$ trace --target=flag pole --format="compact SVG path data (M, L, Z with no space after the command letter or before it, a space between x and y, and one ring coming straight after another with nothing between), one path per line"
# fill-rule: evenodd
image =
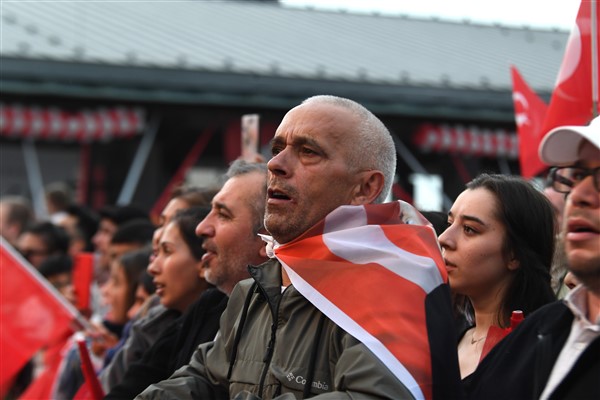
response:
M598 106L599 86L598 77L599 73L598 66L598 30L597 11L596 9L597 5L597 1L591 1L591 35L592 75L592 95L593 117L599 116Z

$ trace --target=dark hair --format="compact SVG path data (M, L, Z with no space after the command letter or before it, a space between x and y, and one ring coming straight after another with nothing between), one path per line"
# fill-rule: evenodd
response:
M99 212L101 218L108 219L114 223L118 226L128 221L135 219L149 219L147 212L137 206L133 205L129 205L121 206L116 205L112 206L106 206L102 208Z
M47 278L60 274L65 273L71 273L73 268L73 262L70 256L63 254L56 254L50 256L43 261L40 265L38 269L41 275Z
M201 188L189 186L177 186L171 193L171 199L180 199L186 202L189 207L206 206L210 206L211 201L214 196L218 191L218 189L212 188Z
M111 239L111 244L137 244L141 246L151 243L155 227L148 219L134 219L126 222L119 226Z
M125 253L119 258L119 262L123 269L127 282L128 291L127 294L127 302L129 308L135 302L135 294L138 284L142 282L144 274L146 271L152 251L151 247L147 246L140 249L130 251Z
M554 228L555 222L554 211L548 199L528 182L517 176L494 174L481 174L466 185L471 190L481 188L488 190L495 196L497 208L496 215L507 230L503 245L504 254L519 261L519 267L514 272L514 276L506 292L497 315L497 321L501 327L508 327L512 311L521 310L527 315L543 305L556 300L550 284L550 268L553 258L555 242Z
M47 185L44 190L45 192L46 201L50 203L55 207L56 211L65 211L72 202L72 198L70 186L64 182L54 182Z
M97 214L90 209L84 206L76 204L71 204L66 211L68 214L73 216L77 219L76 228L76 233L85 243L84 251L91 252L94 248L92 241L92 239L99 226L99 218Z
M70 241L68 234L63 228L46 221L44 222L40 222L30 225L24 229L23 233L30 233L40 237L46 247L48 255L57 254L67 254Z
M437 236L441 235L445 231L448 226L448 217L447 213L440 211L419 211L432 225L435 231Z
M202 246L203 239L195 234L196 227L208 214L210 211L210 207L191 207L193 208L184 209L177 211L170 223L171 224L175 224L178 228L181 235L193 256L196 260L200 260L204 253Z
M138 285L142 285L145 291L150 295L154 293L156 289L155 285L153 281L153 276L148 273L147 268L144 273L142 275L138 284Z

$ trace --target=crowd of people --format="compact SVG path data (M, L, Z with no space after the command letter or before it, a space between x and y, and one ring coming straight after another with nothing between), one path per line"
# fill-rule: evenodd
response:
M408 204L388 201L396 168L396 150L390 132L374 114L352 100L324 95L308 98L286 114L274 135L269 162L236 160L231 164L220 188L177 187L155 225L144 210L134 206L107 206L96 212L70 200L64 187L54 185L48 193L50 218L37 220L27 201L17 196L0 197L0 234L52 285L92 323L84 336L106 399L385 399L600 399L600 116L586 126L558 127L547 134L540 147L540 158L551 167L543 192L521 177L483 173L468 183L447 214L423 211L422 215ZM72 339L65 340L51 398L76 399L84 381L79 354ZM26 398L28 387L45 367L44 348L18 374L5 398ZM93 261L93 278L89 288L78 288L73 279L82 260ZM391 304L403 304L402 314L388 316ZM379 276L391 286L399 290L384 291ZM381 311L372 314L365 302Z

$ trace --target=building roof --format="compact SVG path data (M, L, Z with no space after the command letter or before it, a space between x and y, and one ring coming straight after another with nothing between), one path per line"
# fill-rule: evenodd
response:
M228 1L142 1L27 2L3 0L1 4L2 24L2 84L4 93L73 96L138 101L177 102L263 106L287 108L306 96L318 93L331 93L353 98L378 112L402 115L425 115L504 120L513 118L509 64L516 65L533 88L546 97L551 92L564 53L568 32L390 16L289 8L277 4Z

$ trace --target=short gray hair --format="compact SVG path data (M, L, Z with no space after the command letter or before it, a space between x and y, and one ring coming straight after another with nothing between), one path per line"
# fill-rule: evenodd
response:
M393 182L396 169L396 151L393 139L389 131L379 118L378 118L370 111L360 104L352 100L330 95L318 95L306 99L301 103L320 103L334 105L349 110L360 121L356 128L358 135L358 143L354 144L350 152L347 162L348 165L362 170L377 170L382 172L384 176L384 186L379 196L375 199L374 203L383 203L390 193Z
M253 212L253 219L254 233L257 233L264 229L264 219L267 189L267 164L262 162L249 162L242 159L237 159L231 163L226 174L227 179L252 173L260 173L264 178L264 185L262 185L259 192L253 197L248 197L248 204L251 208Z

